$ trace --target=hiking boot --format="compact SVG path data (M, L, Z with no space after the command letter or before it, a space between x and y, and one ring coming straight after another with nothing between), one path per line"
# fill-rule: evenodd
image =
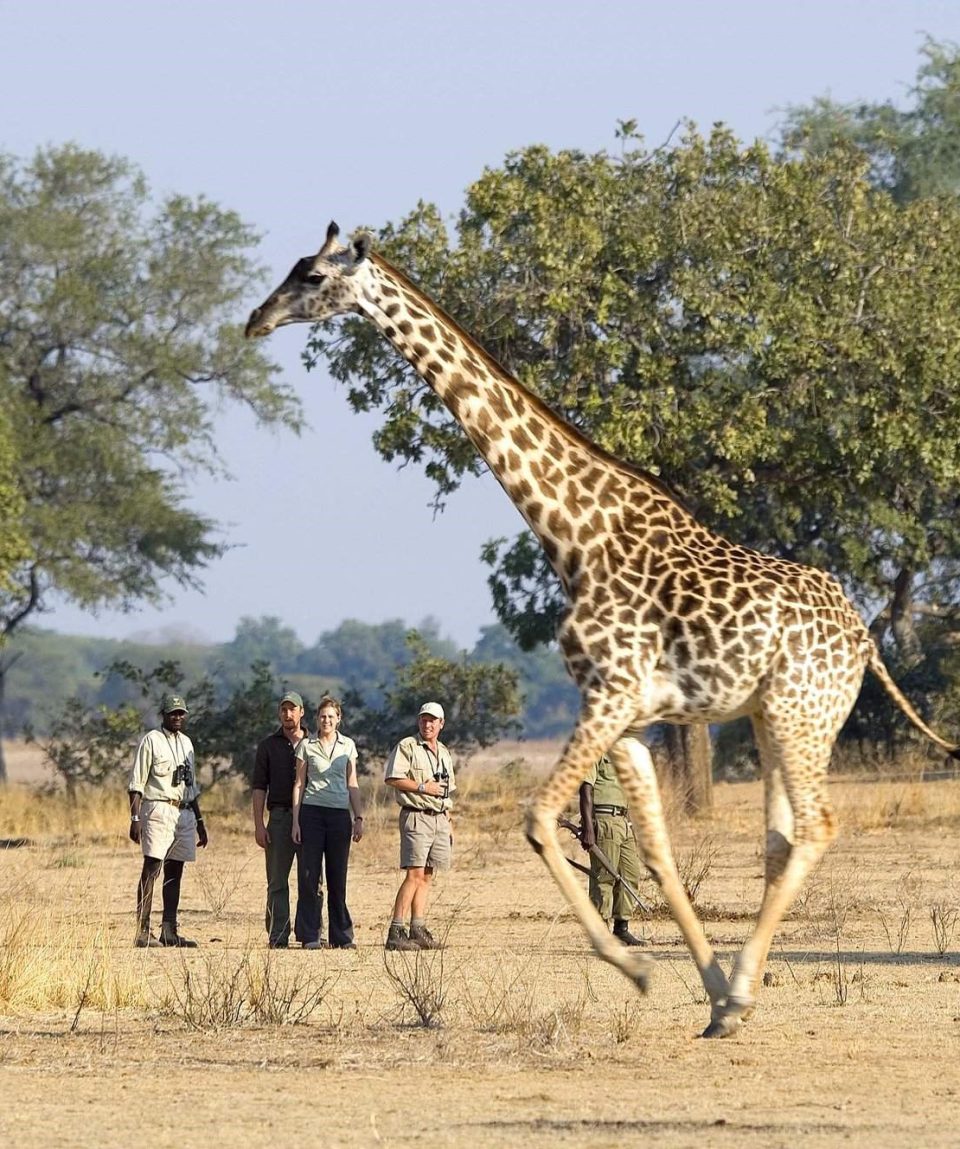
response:
M642 947L647 945L646 941L637 937L630 932L627 923L614 925L613 936L625 946L630 947Z
M198 944L196 941L184 938L177 931L175 926L169 926L166 922L162 926L158 945L166 947L183 948L198 948Z
M160 948L161 942L150 934L148 930L138 932L135 938L134 944L135 948Z
M302 943L302 948L306 950L321 950L325 948L325 943L322 938L311 941Z
M357 948L356 944L351 941L341 943L331 943L330 947L331 949L346 950L356 950Z
M429 930L424 926L411 926L410 933L410 940L416 943L419 948L425 950L435 950L443 948L441 942L435 939Z
M420 944L409 937L405 927L391 923L385 945L386 951L415 951L421 948Z
M289 944L288 940L268 940L268 948L273 949L280 949L289 948Z

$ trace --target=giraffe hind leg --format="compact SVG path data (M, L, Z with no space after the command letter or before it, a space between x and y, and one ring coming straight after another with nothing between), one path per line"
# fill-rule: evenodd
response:
M707 1037L728 1036L753 1009L757 984L764 968L775 931L810 873L818 863L836 835L835 819L825 792L825 779L832 741L810 731L805 739L796 734L783 746L768 729L766 738L759 741L762 754L768 755L764 764L765 783L775 786L773 802L768 801L767 870L763 897L755 928L735 960L728 1003L703 1034ZM792 841L787 841L786 806L792 818ZM781 784L786 803L776 791Z

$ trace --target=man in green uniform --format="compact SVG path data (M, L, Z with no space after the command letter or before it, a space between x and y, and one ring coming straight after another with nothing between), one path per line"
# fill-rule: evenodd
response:
M628 813L626 797L611 762L603 756L580 787L581 843L585 851L599 845L621 880L616 880L591 853L590 899L605 921L613 920L613 934L626 946L639 946L645 943L630 933L629 926L632 904L624 888L624 882L636 889L640 870L638 852Z

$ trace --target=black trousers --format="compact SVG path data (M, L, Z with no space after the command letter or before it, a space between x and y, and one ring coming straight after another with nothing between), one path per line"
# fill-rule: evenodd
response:
M344 945L353 941L353 924L346 902L347 872L352 833L352 819L350 811L303 804L299 815L301 838L298 878L298 898L297 921L302 943L319 939L321 923L320 879L325 867L329 929L329 941L332 946Z

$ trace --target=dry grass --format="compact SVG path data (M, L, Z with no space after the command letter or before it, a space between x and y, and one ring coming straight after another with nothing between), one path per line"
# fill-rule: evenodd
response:
M138 851L128 840L124 793L85 797L71 810L60 795L10 786L0 807L0 836L30 843L0 851L0 1140L36 1143L57 1097L78 1106L105 1076L122 1085L126 1074L161 1074L171 1090L189 1093L196 1135L250 1144L282 1078L332 1071L313 1083L326 1099L321 1140L332 1145L401 1141L413 1134L425 1144L568 1144L592 1130L602 1144L654 1138L673 1145L727 1144L754 1149L773 1143L949 1144L960 1117L960 1079L936 1093L935 1077L960 1074L941 1060L937 1076L923 1069L957 1033L956 872L960 857L960 786L953 782L831 782L842 834L778 933L756 1016L739 1041L692 1043L707 1019L700 982L671 920L658 915L643 925L658 969L651 995L641 999L616 972L594 959L543 867L522 840L522 812L555 749L529 764L515 745L471 764L460 776L454 870L440 877L429 924L448 941L445 951L386 962L382 944L396 886L396 806L375 779L366 779L365 838L352 854L350 898L359 947L355 952L267 951L263 934L264 862L252 839L248 805L240 792L224 789L205 797L211 846L185 873L181 926L202 948L188 952L132 949ZM692 820L666 799L676 852L724 965L747 934L762 891L762 803L758 783L718 784L712 813ZM124 1144L130 1128L122 1098L103 1101L104 1094L71 1139L83 1149ZM298 1101L276 1115L278 1137L301 1137ZM404 1100L411 1071L426 1089L442 1080L443 1096Z

